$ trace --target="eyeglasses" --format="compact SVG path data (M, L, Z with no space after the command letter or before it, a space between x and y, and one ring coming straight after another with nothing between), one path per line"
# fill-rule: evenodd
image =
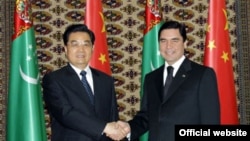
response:
M88 41L78 40L73 40L69 42L68 41L68 45L72 47L79 47L81 46L86 47L92 47L92 43L91 42L87 40Z

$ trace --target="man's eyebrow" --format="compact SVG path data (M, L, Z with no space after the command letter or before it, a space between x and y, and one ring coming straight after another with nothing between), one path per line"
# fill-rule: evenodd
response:
M69 42L92 42L89 40L72 40Z
M180 40L180 38L176 37L174 38L171 39L173 40Z

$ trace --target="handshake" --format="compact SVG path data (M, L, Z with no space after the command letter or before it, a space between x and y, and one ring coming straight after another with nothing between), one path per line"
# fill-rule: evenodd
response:
M116 122L111 122L107 123L105 127L103 132L110 138L116 141L119 141L125 138L131 131L129 124L127 122L121 121L120 120Z

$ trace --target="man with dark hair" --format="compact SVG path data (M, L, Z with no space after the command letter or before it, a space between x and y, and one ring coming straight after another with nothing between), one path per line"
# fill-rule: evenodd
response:
M160 45L159 49L161 56L165 59L165 64L145 76L143 91L143 96L140 110L133 119L128 122L128 123L120 121L118 122L119 126L127 130L131 130L130 135L130 139L133 140L138 138L148 130L148 135L149 141L175 141L175 125L181 124L190 125L213 124L220 124L220 108L217 84L216 75L213 69L194 62L184 56L184 51L187 46L186 26L176 21L168 21L163 24L159 30L158 40Z
M114 81L112 77L89 66L89 62L92 56L95 39L94 33L84 24L75 24L67 27L63 35L63 40L65 47L64 47L66 56L69 62L67 65L55 71L45 75L42 82L44 98L51 118L52 141L112 141L108 136L112 135L113 139L118 140L126 134L121 128L117 127L114 121L118 121L118 109L114 86Z

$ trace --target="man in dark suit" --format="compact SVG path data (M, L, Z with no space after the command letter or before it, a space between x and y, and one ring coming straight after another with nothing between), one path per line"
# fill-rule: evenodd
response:
M133 140L138 138L144 133L149 130L148 134L149 141L175 141L175 125L181 124L189 125L212 124L220 124L220 109L216 75L213 69L196 63L190 60L184 56L184 50L187 45L187 38L185 25L175 21L170 21L164 23L159 30L158 37L160 48L159 50L162 56L165 60L165 64L157 69L149 73L145 77L143 95L140 111L136 115L134 118L127 123L119 121L118 124L122 127L126 127L127 130L131 130L130 135L130 139ZM171 84L166 92L164 92L164 84L171 80ZM173 66L173 74L168 74L167 70L168 66ZM166 80L168 76L172 75L173 78Z
M108 136L112 136L116 141L126 134L121 130L123 129L117 127L114 121L118 121L118 110L114 86L113 78L110 76L89 66L89 62L92 55L95 38L94 33L83 24L76 24L74 25L70 25L65 31L63 35L63 40L65 47L64 47L66 56L69 62L67 65L60 69L45 75L42 82L44 98L51 118L52 141L108 141L112 140ZM83 71L87 72L86 76L87 80L86 86L89 85L90 89L85 89L81 80L84 76L80 73ZM89 96L86 92L89 91Z

